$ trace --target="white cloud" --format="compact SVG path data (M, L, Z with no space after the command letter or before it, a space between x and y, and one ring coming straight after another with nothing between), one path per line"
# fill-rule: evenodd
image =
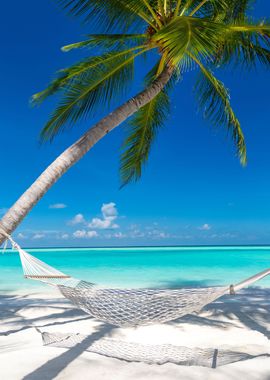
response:
M125 237L127 236L121 232L116 232L118 233L113 234L113 237L120 239L124 238Z
M46 234L56 234L62 231L56 230L36 230L28 229L24 231L30 233L34 234L39 233L48 235Z
M225 238L236 238L237 236L236 234L232 233L228 232L230 233L224 233L214 234L210 235L210 238L214 239L218 238L216 239Z
M75 216L75 217L68 222L69 225L73 225L82 224L86 222L84 217L82 213L81 215L80 213L76 215Z
M102 229L115 229L120 227L115 223L112 222L114 221L110 218L104 219L97 218L93 218L91 222L90 222L88 226L91 228Z
M22 233L18 233L17 238L20 239L25 239L28 237Z
M171 236L167 233L158 229L151 229L151 227L150 227L147 232L147 236L148 236L154 239L162 239L170 237Z
M96 231L92 230L88 231L84 230L78 230L74 232L73 235L74 238L93 238L98 236L98 233Z
M45 237L45 234L41 233L35 233L37 234L33 235L32 239L35 240L41 239Z
M130 237L133 238L140 238L145 237L145 233L143 232L139 229L133 229L130 233Z
M168 236L169 235L164 232L160 232L159 235L160 238L167 238Z
M89 238L98 237L98 233L96 231L92 230L93 231L88 231L87 234L88 239Z
M107 229L109 228L111 223L110 220L106 220L106 219L103 220L99 218L93 218L91 222L89 223L89 227L92 228L103 229Z
M207 231L211 230L211 226L208 224L206 223L201 226L197 228L202 231Z
M118 212L116 208L116 204L112 202L105 204L103 204L101 209L104 219L108 218L112 218L116 219L118 215Z
M57 204L53 204L49 206L49 209L62 209L67 208L67 205L63 203L55 203Z
M120 239L124 238L129 236L128 235L121 232L118 232L114 233L108 233L104 235L105 238L110 239L117 238L115 239Z
M92 219L88 226L89 228L100 229L115 229L119 228L119 225L115 223L115 219L116 220L118 216L118 212L116 206L116 204L112 202L105 204L103 204L101 208L102 216L104 218L98 218L96 217Z
M61 236L60 234L60 239L61 239L65 240L69 238L69 234L65 233L64 232Z
M85 237L86 233L86 231L84 230L78 230L74 232L73 235L75 238L81 238Z

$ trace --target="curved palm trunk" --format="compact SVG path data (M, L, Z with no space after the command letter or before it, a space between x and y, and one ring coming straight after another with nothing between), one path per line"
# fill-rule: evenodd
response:
M12 233L34 206L62 175L85 155L99 140L150 101L162 90L169 80L173 72L172 68L167 67L155 81L143 91L132 98L116 109L97 123L90 129L77 141L67 149L54 161L47 168L25 192L7 212L0 222L0 227L9 234ZM7 238L2 234L0 228L0 244Z

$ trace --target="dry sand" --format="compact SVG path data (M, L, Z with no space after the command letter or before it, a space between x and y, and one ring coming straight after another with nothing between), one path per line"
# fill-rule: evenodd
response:
M243 380L270 380L270 289L251 288L243 291L235 297L226 296L204 308L199 314L188 316L168 324L123 329L98 322L83 312L74 308L71 304L56 293L44 293L12 295L0 295L0 380L47 380L51 379L64 380L108 380L174 380L178 379L189 380ZM182 366L170 363L159 365L131 362L105 357L89 352L79 345L69 348L43 347L40 333L35 329L37 328L44 332L77 333L93 336L95 340L106 337L147 344L171 344L190 347L198 347L223 348L245 352L254 358L225 365L214 369L196 366Z

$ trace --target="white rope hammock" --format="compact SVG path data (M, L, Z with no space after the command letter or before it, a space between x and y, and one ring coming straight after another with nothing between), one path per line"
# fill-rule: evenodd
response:
M159 323L174 320L185 315L200 311L206 305L226 294L233 294L244 287L248 286L270 274L270 268L235 285L220 287L172 289L108 289L99 287L95 284L73 278L50 266L31 255L24 250L7 234L1 231L11 243L13 248L18 250L20 257L25 278L36 280L52 285L58 288L64 297L68 299L75 305L89 314L101 321L122 327L144 325L152 323ZM173 346L169 344L157 345L133 343L106 338L95 340L91 337L80 334L68 334L41 332L44 345L49 346L66 348L79 347L91 352L123 360L144 362L150 364L163 364L167 362L184 365L197 365L215 368L219 365L223 365L252 358L254 356L242 352L220 349Z
M25 278L36 280L55 286L59 289L63 296L70 300L76 306L101 321L122 327L131 326L145 325L153 323L161 323L174 320L189 314L200 311L204 306L214 301L225 294L233 294L238 290L250 285L270 274L270 268L251 277L235 285L199 288L165 289L129 289L101 288L95 284L73 278L46 264L23 250L8 234L7 238L11 241L13 248L18 250L22 265Z

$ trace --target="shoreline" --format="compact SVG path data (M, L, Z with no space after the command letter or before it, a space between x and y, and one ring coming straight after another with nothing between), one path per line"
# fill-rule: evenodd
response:
M270 366L270 288L261 288L257 287L243 290L234 297L226 296L207 306L200 312L166 324L143 326L136 328L118 328L98 321L73 306L56 292L40 292L16 294L0 294L0 314L1 318L0 337L1 376L6 380L14 380L85 379L91 371L91 377L96 380L106 379L121 380L146 380L144 378L174 380L179 377L190 380L197 379L204 380L241 378L269 380ZM222 366L214 370L210 368L195 366L188 367L169 363L161 365L131 362L106 357L80 349L78 346L71 348L44 347L36 328L43 332L58 333L74 333L109 338L142 344L171 344L179 346L207 348L227 348L246 352L254 358Z
M223 249L235 249L239 250L243 249L244 250L248 248L252 250L253 249L261 249L270 250L270 243L268 244L253 244L247 245L243 244L229 245L151 245L153 246L148 245L144 246L143 245L135 246L137 245L127 246L64 246L54 247L50 246L34 247L30 247L24 246L23 249L27 250L31 250L32 252L40 250L71 250L69 251L76 250L117 250L121 249L125 250L144 250L159 249L157 248L172 250L176 249L185 250L185 249L190 250L195 249L193 250L207 249L211 250L218 249L222 250ZM0 250L10 252L15 251L11 248L5 248L7 249L0 248Z

